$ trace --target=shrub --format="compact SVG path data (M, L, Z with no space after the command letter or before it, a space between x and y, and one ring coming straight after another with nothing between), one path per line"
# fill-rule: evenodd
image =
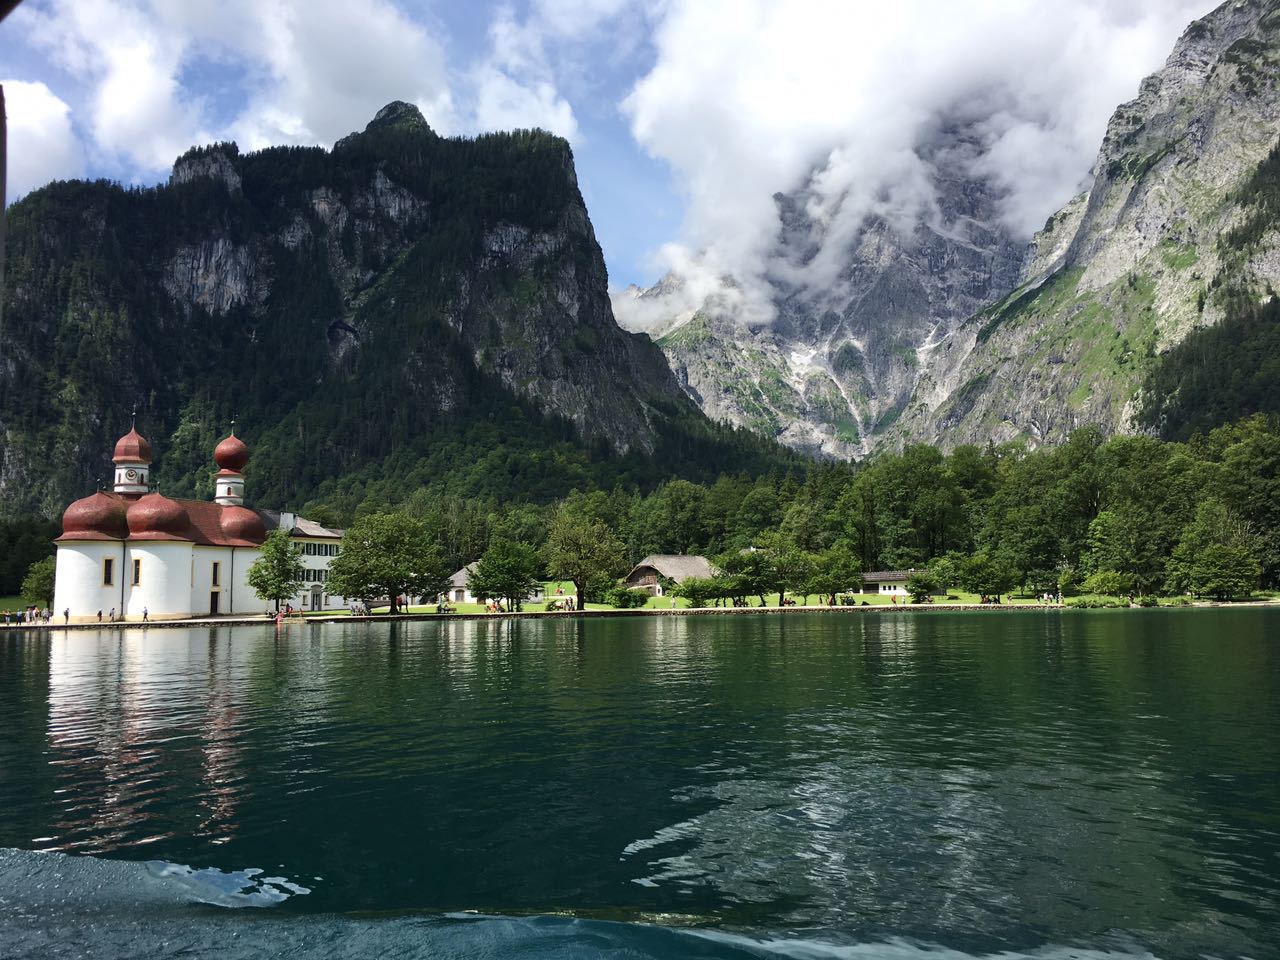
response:
M649 594L642 590L628 588L622 585L616 585L605 592L605 602L618 609L631 609L644 606L649 598Z
M1129 595L1133 589L1133 580L1130 575L1111 570L1099 570L1087 578L1084 582L1083 587L1086 593L1111 596Z

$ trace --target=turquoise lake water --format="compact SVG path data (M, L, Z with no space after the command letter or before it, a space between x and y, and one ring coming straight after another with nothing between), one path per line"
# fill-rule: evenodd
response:
M330 625L0 635L0 957L783 957L912 958L1280 957L1280 610L1236 610L808 615Z

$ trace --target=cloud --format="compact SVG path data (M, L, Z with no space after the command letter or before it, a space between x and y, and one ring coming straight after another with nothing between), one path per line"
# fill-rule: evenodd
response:
M926 149L943 124L964 124L980 146L961 160L1005 191L1001 212L1006 228L1024 238L1082 187L1114 107L1135 95L1141 78L1159 67L1188 21L1207 12L1213 0L953 0L947 4L921 0L670 0L653 36L657 60L622 103L635 138L651 155L669 164L689 203L679 242L658 251L657 267L704 260L734 279L741 291L765 291L769 272L814 288L832 280L842 266L848 243L869 213L908 221L928 213L934 201L931 175L937 159ZM774 248L782 226L773 194L801 190L815 227L804 262L777 261Z
M93 166L138 182L158 178L192 144L232 138L249 151L276 144L329 144L366 124L381 106L393 99L413 100L433 127L442 134L538 126L572 139L580 132L572 107L556 86L560 53L594 35L632 0L536 0L521 20L510 8L499 8L489 25L487 50L472 64L449 66L439 25L390 0L228 0L215 4L170 0L50 0L45 4L20 7L12 20L27 42L75 80Z
M84 115L94 148L101 153L122 157L129 163L152 171L166 166L199 135L196 106L181 96L176 76L187 45L185 38L160 29L144 9L114 0L85 0L73 3L60 0L47 7L19 7L14 20L27 28L34 46L44 49L61 67L90 87Z
M249 150L279 143L330 143L353 130L362 129L378 108L393 99L414 99L432 125L446 133L457 127L442 46L424 28L387 0L277 0L273 3L233 0L218 4L194 4L178 0L54 0L46 6L19 7L12 18L29 42L82 84L92 151L101 162L144 180L163 172L190 145L215 139L235 139ZM210 91L190 78L189 72L212 64L231 73L236 91ZM238 101L239 107L226 116L226 100Z
M541 127L568 139L576 138L578 129L572 108L557 90L546 45L556 34L535 17L520 22L510 8L501 9L489 28L490 49L487 58L470 71L469 86L473 92L475 125L482 130Z
M71 123L71 108L44 84L4 79L0 84L4 90L7 121L7 200L11 202L33 189L51 180L73 178L83 175L86 166L84 152Z
M220 8L233 19L251 26L234 37L228 48L231 56L243 59L258 77L245 108L230 129L240 145L252 149L290 142L328 145L352 131L362 129L381 106L396 98L414 101L435 130L448 134L459 126L441 44L428 31L386 0L290 0L268 4L246 1ZM187 5L167 0L180 10Z

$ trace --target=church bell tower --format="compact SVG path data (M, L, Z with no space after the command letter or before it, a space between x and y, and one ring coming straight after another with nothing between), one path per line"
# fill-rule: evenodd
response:
M115 493L131 496L141 496L149 491L149 470L153 459L148 441L136 432L136 427L132 426L129 433L119 439L113 453L114 473L113 489Z

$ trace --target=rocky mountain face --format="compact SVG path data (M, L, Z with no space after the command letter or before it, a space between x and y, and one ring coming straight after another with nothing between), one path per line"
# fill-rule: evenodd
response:
M977 145L974 134L963 127L943 126L918 151L932 177L932 200L910 224L882 215L867 216L849 242L842 262L815 284L816 260L827 226L814 219L809 188L775 198L782 227L773 252L770 276L777 316L771 323L753 329L740 322L731 303L708 300L699 309L667 319L651 332L686 390L711 417L751 427L805 452L843 457L869 454L911 400L923 360L935 346L976 310L1014 286L1024 250L1000 223L995 188L971 172ZM683 281L670 275L650 291L629 290L622 296L652 303L662 302Z
M1138 97L1115 110L1099 155L1091 188L1053 217L1034 241L1014 292L971 318L929 354L921 369L915 395L890 434L892 438L960 443L1015 439L1055 442L1080 425L1097 424L1110 433L1136 429L1144 380L1165 354L1198 328L1218 323L1241 304L1259 304L1280 284L1280 236L1273 210L1259 205L1258 190L1250 185L1280 138L1280 2L1232 0L1186 30L1163 69L1144 80Z
M907 442L1059 441L1080 424L1096 424L1109 432L1135 429L1143 380L1165 352L1197 328L1219 322L1234 303L1260 300L1276 285L1280 254L1275 245L1274 215L1259 228L1257 204L1246 187L1277 142L1280 5L1274 0L1231 0L1188 28L1164 68L1143 82L1138 98L1115 111L1099 155L1091 188L1050 218L1027 250L1000 226L992 187L972 174L965 129L944 127L917 150L933 173L936 206L906 226L869 216L848 246L840 272L824 289L792 286L788 269L770 275L778 321L756 330L737 322L731 306L711 300L651 330L686 390L709 415L753 427L806 451L854 457ZM783 226L773 259L802 267L813 254L816 225L806 222L803 192L777 198ZM621 296L656 303L682 280L670 276L651 291L628 291ZM1222 239L1250 223L1248 249Z
M6 318L0 350L0 513L54 515L106 473L112 443L134 412L157 452L159 485L169 493L195 493L208 483L211 444L235 417L254 451L251 481L256 503L275 507L372 463L392 463L399 478L440 448L431 441L481 425L502 443L503 431L578 443L605 456L650 456L675 422L705 424L648 338L620 330L611 314L604 263L577 186L568 143L540 131L490 135L473 140L440 139L411 105L394 103L332 149L277 148L243 156L232 143L194 149L178 160L167 185L141 191L107 183L57 182L28 196L10 210Z

